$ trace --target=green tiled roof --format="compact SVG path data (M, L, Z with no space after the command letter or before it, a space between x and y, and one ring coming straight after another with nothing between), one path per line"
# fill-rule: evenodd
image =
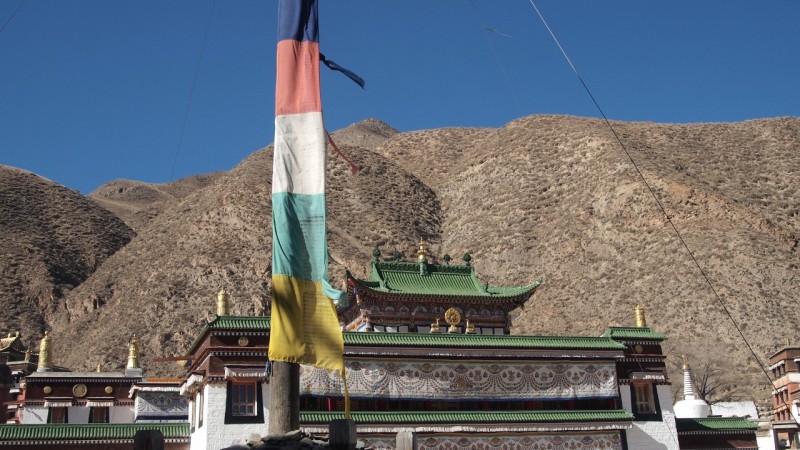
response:
M500 298L515 297L526 294L540 285L541 281L537 281L527 286L513 287L503 287L487 286L481 283L475 274L473 266L426 264L427 271L425 275L420 274L420 267L418 263L400 262L378 262L372 261L370 280L357 280L361 285L380 292L388 292L400 294L433 295L480 297L496 297Z
M648 327L609 327L602 335L602 337L608 337L612 339L637 339L660 340L666 339L666 335L654 331Z
M264 316L219 316L207 324L207 329L219 329L242 330L250 330L254 329L259 330L270 330L270 317Z
M744 418L734 417L709 417L707 418L680 418L676 419L676 427L679 432L694 431L729 431L744 430L753 431L758 429L758 425Z
M447 423L530 423L621 421L628 421L633 420L633 415L623 410L602 410L546 411L423 411L395 412L391 411L369 412L353 411L350 416L356 423L369 424L393 424L412 423L416 424ZM313 424L330 423L331 420L345 418L342 412L300 412L300 424Z
M90 440L113 439L133 439L138 430L160 430L165 438L188 438L190 433L189 423L183 422L167 424L162 423L142 424L48 424L26 425L0 425L0 441L49 440Z
M448 334L438 333L383 333L345 332L344 337L345 346L389 346L446 347L518 348L531 349L587 349L620 350L625 346L606 337L535 336L507 335Z

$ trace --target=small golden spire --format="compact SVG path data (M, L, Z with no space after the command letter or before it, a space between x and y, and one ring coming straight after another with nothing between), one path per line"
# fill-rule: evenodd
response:
M102 372L102 364L100 363L98 363L96 368L96 372Z
M30 362L31 360L31 353L30 349L26 349L24 355L24 362Z
M132 341L129 344L129 354L126 369L139 369L139 341L134 333Z
M647 327L645 313L644 309L641 304L637 304L635 308L635 313L636 327L641 328Z
M427 263L427 250L424 242L421 238L419 242L418 258L418 262L421 263Z
M217 301L216 316L229 316L228 307L228 302L229 296L227 292L222 288L217 295Z
M690 369L689 363L686 355L684 353L682 356L683 365L682 366L682 370L686 371Z
M49 332L45 331L45 336L40 342L37 372L47 372L52 371L51 346L51 340L49 334Z
M440 319L438 318L436 318L435 323L433 323L431 324L430 333L436 333L440 332Z
M466 326L465 333L468 334L474 334L475 332L475 328L473 322L472 324L468 318L466 321Z

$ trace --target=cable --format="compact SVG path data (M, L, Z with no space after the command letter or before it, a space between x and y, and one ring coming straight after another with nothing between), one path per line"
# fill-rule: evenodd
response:
M522 107L515 89L514 89L506 70L499 57L495 47L488 35L489 32L494 32L499 34L503 34L498 32L493 28L487 27L482 17L473 0L469 1L484 31L484 36L486 39L493 54L494 58L500 69L506 83L510 91L518 109L519 115L524 115L524 110ZM508 35L504 35L509 37Z
M174 174L181 146L183 140L195 89L200 66L202 61L206 44L213 12L216 0L211 0L211 7L210 7L206 24L203 40L196 65L186 109L184 115L178 142L176 148L175 154L170 173L169 179L170 183L174 178Z
M582 85L610 130L630 161L640 178L647 188L664 216L682 245L687 252L692 261L713 293L725 313L744 342L746 346L756 361L759 367L766 377L770 385L776 390L777 388L767 372L764 366L714 287L709 278L697 260L656 195L652 188L635 162L632 156L612 126L610 122L588 87L582 78L564 49L534 2L534 0L528 0L532 6Z
M4 31L6 27L11 21L26 1L27 0L21 0L18 6L17 7L6 21L0 28L0 34Z

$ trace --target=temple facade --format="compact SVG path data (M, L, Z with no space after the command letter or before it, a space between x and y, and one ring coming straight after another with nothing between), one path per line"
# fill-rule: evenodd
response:
M77 449L130 449L136 440L158 441L164 443L164 448L174 450L187 448L189 439L187 420L188 402L179 392L180 381L176 379L145 379L139 363L139 345L135 336L129 344L128 361L124 371L104 371L99 365L94 372L73 372L53 364L51 337L46 333L40 344L35 371L24 374L18 397L13 402L15 415L10 424L0 425L0 447L12 449L50 448Z
M359 438L370 448L461 449L503 449L532 448L679 449L679 444L661 344L666 336L647 327L643 309L638 309L636 326L610 328L597 337L510 335L510 311L527 303L540 283L517 287L493 287L479 281L467 255L462 265L430 263L423 244L415 262L381 259L379 250L374 253L368 280L347 275L347 300L338 306L345 343L346 380L351 402L351 417L356 423ZM222 447L243 443L251 433L265 433L269 417L269 368L266 363L270 326L268 317L240 317L227 315L227 296L219 296L216 317L209 321L187 353L187 375L181 391L190 401L191 448ZM331 420L343 418L344 387L339 374L308 366L300 366L300 428L312 434L326 434Z

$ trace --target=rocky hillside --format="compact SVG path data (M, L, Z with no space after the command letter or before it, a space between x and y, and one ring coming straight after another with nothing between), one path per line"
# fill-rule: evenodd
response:
M352 176L348 165L332 153L329 166L329 238L332 280L339 283L345 267L363 276L373 245L413 255L417 239L424 238L438 257L470 251L480 276L491 284L524 284L541 277L545 282L515 322L514 333L599 335L608 324L633 324L633 305L643 303L651 325L670 336L668 351L709 359L734 376L731 381L742 396L763 395L769 390L731 322L660 207L659 202L762 360L785 338L779 330L794 330L800 322L791 312L798 287L798 240L800 236L800 118L779 118L728 124L693 124L613 123L616 130L652 190L652 194L603 121L560 116L530 116L497 128L455 128L400 133L374 118L334 133L335 141L362 170ZM125 363L125 343L134 332L141 336L148 373L174 373L175 366L150 362L156 357L182 354L213 305L214 293L223 287L233 295L235 313L263 313L268 306L271 241L270 206L271 148L254 153L231 171L159 186L127 181L108 184L90 194L137 230L138 235L94 270L86 280L59 297L57 308L46 302L35 310L52 330L59 364L79 369L97 366L118 367ZM38 281L13 277L18 286L27 286ZM36 195L19 188L14 195L24 198ZM3 296L20 295L3 285ZM79 337L85 345L73 346Z
M29 172L0 165L0 295L3 307L0 316L0 330L7 332L21 331L23 338L29 345L37 341L64 307L64 298L72 290L83 283L109 256L123 248L136 234L113 214L80 194Z

